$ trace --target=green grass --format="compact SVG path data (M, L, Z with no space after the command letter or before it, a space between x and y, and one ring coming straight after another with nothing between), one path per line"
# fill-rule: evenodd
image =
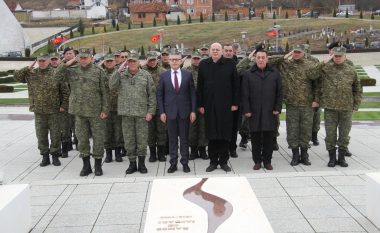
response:
M354 112L352 116L352 120L380 120L380 112ZM285 120L286 118L286 113L282 113L280 116L280 120ZM322 112L321 114L321 120L325 119L324 118L324 114Z
M365 92L367 93L363 93L363 96L373 97L380 96L380 92Z
M29 99L27 98L17 98L19 99L13 98L15 99L0 99L0 104L22 104L29 103Z
M380 102L362 102L360 106L360 108L380 108Z

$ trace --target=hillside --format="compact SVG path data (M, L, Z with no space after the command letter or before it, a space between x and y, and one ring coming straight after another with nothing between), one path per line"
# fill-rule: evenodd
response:
M9 7L12 8L12 6L16 6L18 2L19 2L21 6L25 9L42 10L50 10L59 8L61 9L65 8L65 7L70 0L32 0L34 1L26 0L4 0ZM126 0L109 0L109 4L110 6L115 4L120 5L125 5Z

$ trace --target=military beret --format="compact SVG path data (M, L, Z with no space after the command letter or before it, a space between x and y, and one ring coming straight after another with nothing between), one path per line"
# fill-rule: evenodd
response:
M114 58L114 54L110 53L108 53L104 56L104 60L106 61L113 60L116 58Z
M260 51L262 51L266 50L266 48L265 44L261 43L259 45L258 43L255 47L256 53Z
M91 49L89 48L80 48L79 51L79 56L82 57L91 57Z
M334 53L334 55L336 55L341 56L346 54L346 48L342 47L336 47L332 49Z
M192 53L191 56L193 58L202 58L201 54L198 52L196 51Z
M60 55L57 53L55 52L50 54L50 59L57 58L55 59L60 59Z
M139 54L137 52L133 51L129 54L128 59L128 60L132 60L139 61Z
M293 47L293 51L305 52L305 47L303 45L299 44L298 45L294 45Z
M149 51L147 54L147 60L157 59L158 56L156 51Z
M50 58L49 54L45 53L41 53L37 56L37 60L49 60Z
M341 42L337 41L338 42L333 42L329 44L328 49L330 50L336 47L341 47L341 45L342 47Z

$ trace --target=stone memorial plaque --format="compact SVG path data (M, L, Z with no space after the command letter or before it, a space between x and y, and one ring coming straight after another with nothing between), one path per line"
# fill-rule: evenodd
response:
M274 233L249 183L245 177L216 177L214 178L194 178L172 179L157 179L153 181L145 227L145 233L154 233L158 232L163 233L169 232L184 233L230 233L234 232L245 233Z

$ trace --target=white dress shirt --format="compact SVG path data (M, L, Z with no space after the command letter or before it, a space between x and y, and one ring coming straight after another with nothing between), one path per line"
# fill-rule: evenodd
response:
M177 74L178 84L179 89L181 85L181 80L182 78L181 73L181 69L178 69L176 70L177 72L176 76ZM174 88L175 90L175 76L174 71L175 70L171 69L171 81Z

